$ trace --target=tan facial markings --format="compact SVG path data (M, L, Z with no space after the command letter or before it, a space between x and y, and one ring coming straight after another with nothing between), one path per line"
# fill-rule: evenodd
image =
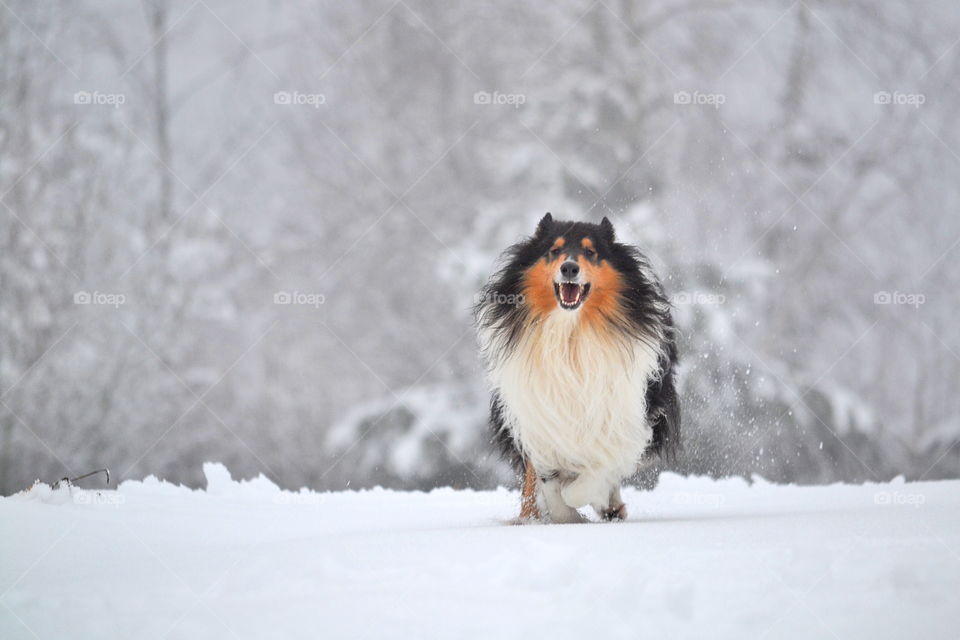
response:
M623 281L620 275L608 261L604 260L594 263L579 256L577 261L581 268L583 281L590 284L591 290L582 307L581 320L584 324L597 328L604 326L605 322L622 319L621 300ZM555 262L542 258L527 270L524 278L523 289L525 301L536 316L545 316L557 308L554 285L556 269Z
M554 268L550 266L545 258L541 258L525 273L523 288L523 297L536 316L545 316L557 307L554 290Z
M591 287L582 307L581 320L586 326L601 327L603 323L620 318L622 314L621 303L623 281L620 275L607 260L599 258L596 252L596 246L592 238L585 237L580 240L579 252L574 241L575 257L570 256L571 251L565 251L566 239L562 236L557 236L547 254L528 269L524 277L523 292L528 305L535 315L544 316L557 309L557 302L554 289L559 260L575 260L580 267L580 282Z
M584 323L598 327L604 322L613 319L619 319L622 313L620 304L623 281L620 275L609 262L603 260L596 264L586 260L580 265L584 272L586 281L591 283L591 291L589 296L584 302L582 317Z
M552 261L560 257L563 253L562 249L565 245L565 238L561 236L556 239L551 248L549 252L549 261L553 262Z

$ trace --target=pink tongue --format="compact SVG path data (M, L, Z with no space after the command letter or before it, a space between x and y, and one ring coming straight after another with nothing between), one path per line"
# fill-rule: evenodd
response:
M560 289L561 297L564 303L569 304L576 302L579 294L579 285L565 283L560 285Z

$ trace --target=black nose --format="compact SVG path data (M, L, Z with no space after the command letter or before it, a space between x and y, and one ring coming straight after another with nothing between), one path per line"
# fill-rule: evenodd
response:
M580 267L576 262L570 261L565 261L561 266L560 270L562 277L572 279L577 277L580 271Z

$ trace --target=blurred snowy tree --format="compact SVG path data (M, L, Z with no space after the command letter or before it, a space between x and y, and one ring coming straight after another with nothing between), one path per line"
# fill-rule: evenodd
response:
M960 169L956 35L960 11L948 0L886 2L573 1L543 7L500 0L461 4L375 0L239 6L224 0L195 3L178 0L37 3L9 0L0 17L0 491L108 464L119 478L154 474L196 485L202 460L219 459L244 476L263 472L285 487L487 485L509 479L487 447L486 394L468 311L500 250L529 232L543 211L570 218L612 217L621 236L648 251L674 300L683 341L686 452L679 470L717 475L758 473L782 481L820 482L959 474L960 334L953 319L958 293ZM74 304L77 292L125 296L123 304Z

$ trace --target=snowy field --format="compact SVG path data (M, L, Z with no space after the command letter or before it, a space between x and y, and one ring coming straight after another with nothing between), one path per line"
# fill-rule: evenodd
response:
M150 479L123 483L117 491L50 490L45 484L0 501L0 638L532 638L536 637L697 638L959 638L960 627L960 481L857 486L791 487L665 475L655 492L626 491L630 519L624 523L510 526L518 503L517 493L439 490L426 494L380 490L337 493L283 493L265 479L235 483L221 465L207 464L207 491L195 491Z

